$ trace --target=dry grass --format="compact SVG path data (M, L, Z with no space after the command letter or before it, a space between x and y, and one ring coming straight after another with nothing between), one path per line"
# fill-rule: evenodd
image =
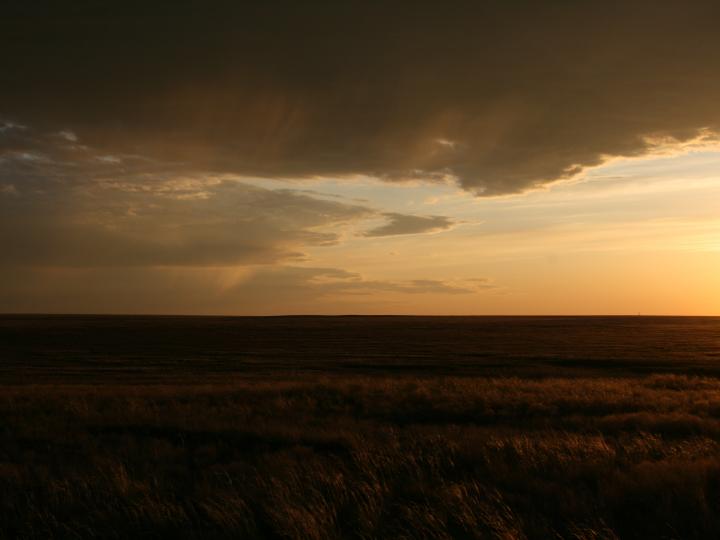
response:
M503 538L720 538L720 381L713 378L659 375L642 378L500 378L340 377L281 379L239 379L216 385L191 384L138 386L102 385L7 386L1 390L0 411L0 537L13 538Z

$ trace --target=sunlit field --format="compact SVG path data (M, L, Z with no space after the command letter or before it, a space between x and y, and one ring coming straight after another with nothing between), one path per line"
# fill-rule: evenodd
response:
M7 354L0 404L0 537L15 538L578 538L720 538L720 381L707 365L678 364L671 370L659 359L656 370L645 360L623 374L620 366L573 369L570 361L497 371L497 367L467 366L449 373L438 356L439 373L425 367L380 370L376 365L340 369L341 362L304 369L302 355L293 369L286 350L282 367L234 369L228 358L224 372L213 361L204 376L200 357L192 365L168 362L147 372L141 359L129 355L133 339L158 355L163 346L139 330L160 323L76 322L2 319ZM297 327L297 346L318 320L284 321ZM74 336L73 327L89 331L85 343L68 338L63 356L60 335ZM522 338L537 321L506 322ZM405 335L420 323L432 344L435 337L425 321L405 321ZM127 336L122 358L109 344L119 335ZM325 335L350 336L327 323ZM682 339L668 328L659 334L666 340ZM363 345L352 341L338 356ZM708 330L710 336L718 321L704 320ZM621 346L616 330L604 334ZM467 350L478 344L469 338L462 346ZM84 376L78 375L80 361L87 362ZM357 320L354 328L377 322ZM491 321L463 322L481 327Z

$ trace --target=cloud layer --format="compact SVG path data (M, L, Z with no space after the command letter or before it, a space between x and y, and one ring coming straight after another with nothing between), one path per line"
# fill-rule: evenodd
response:
M314 190L270 189L228 175L187 173L182 166L133 154L98 152L70 129L46 133L27 126L3 121L0 125L0 246L0 312L186 313L263 313L352 312L360 306L378 306L388 297L415 295L467 295L493 287L489 283L471 280L418 279L411 275L405 280L366 279L359 274L335 267L313 267L306 251L340 243L347 237L362 242L351 232L365 229L381 218L390 219L385 231L370 230L372 236L429 232L448 228L452 220L441 216L429 217L389 214L337 195L328 196Z
M135 155L99 153L88 146L72 131L43 134L29 127L5 123L0 126L0 240L3 250L0 266L77 267L188 266L228 266L296 262L304 259L307 247L336 245L351 226L362 227L365 220L384 216L390 220L388 224L366 232L367 236L429 232L448 229L453 221L443 216L429 217L382 213L372 208L337 197L326 197L310 190L268 189L221 175L186 174L176 164L156 161Z
M49 2L10 3L0 24L0 115L57 131L68 129L110 153L142 154L167 162L182 162L185 169L278 177L373 175L390 180L412 178L434 180L456 178L465 188L487 195L513 193L571 176L612 156L633 156L648 152L658 140L683 141L720 129L720 74L719 3L708 1L539 2L503 1L435 3L325 2L202 3L189 0L167 7L139 2L76 3L71 11Z
M153 313L158 314L192 313L215 314L340 313L351 313L363 308L374 310L388 304L389 298L399 299L424 295L435 295L440 297L469 295L494 289L494 285L485 279L467 280L415 280L403 281L371 280L343 269L284 266L260 266L237 275L222 269L190 268L121 268L24 269L0 267L0 305L5 312Z

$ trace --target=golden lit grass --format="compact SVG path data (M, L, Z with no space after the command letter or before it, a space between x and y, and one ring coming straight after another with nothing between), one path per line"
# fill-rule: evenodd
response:
M713 378L660 375L643 378L496 378L336 377L285 379L238 379L215 385L196 384L141 386L97 385L14 386L2 388L0 404L0 537L17 538L507 538L720 538L720 381Z

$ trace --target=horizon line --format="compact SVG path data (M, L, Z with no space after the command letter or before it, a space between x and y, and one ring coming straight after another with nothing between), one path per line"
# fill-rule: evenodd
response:
M586 318L720 318L720 314L707 314L703 315L691 314L645 314L641 313L631 314L391 314L362 314L352 313L334 314L312 313L257 314L253 315L243 314L196 314L182 313L178 314L164 313L125 313L59 312L0 312L0 317L141 317L176 318L332 318L419 318L423 317L432 318Z

